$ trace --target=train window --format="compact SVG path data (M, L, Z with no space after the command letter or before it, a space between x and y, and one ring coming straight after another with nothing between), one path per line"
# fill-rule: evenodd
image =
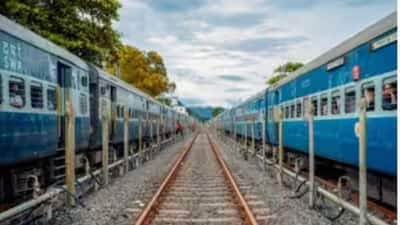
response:
M88 78L84 75L82 75L81 78L81 86L83 87L87 87L88 83Z
M355 112L356 97L356 93L353 87L352 87L345 89L345 113L350 113Z
M289 118L289 106L286 106L285 109L285 117L286 119Z
M301 101L297 101L296 106L296 117L299 118L302 116L302 105Z
M56 110L57 106L56 88L54 87L48 87L47 92L47 106L48 110Z
M383 81L382 94L382 109L385 110L396 110L397 108L397 78L395 77L390 77L392 78L388 78Z
M326 94L325 94L321 96L320 103L320 114L321 116L329 114L328 113L328 98Z
M102 85L100 88L100 92L101 96L106 96L106 94L107 90L106 85Z
M11 77L9 83L9 89L10 101L10 105L16 108L21 108L25 106L25 89L24 80L20 78L15 77Z
M331 113L332 115L336 115L340 114L341 109L340 106L340 93L339 91L335 91L332 93L331 104Z
M42 84L36 82L32 82L30 90L31 100L31 107L34 108L43 108L43 89Z
M119 105L117 105L116 108L116 117L119 118L120 116L120 110L121 110Z
M317 97L313 97L312 99L313 111L314 116L318 116L318 101Z
M123 106L122 105L120 109L120 113L119 117L122 118L124 117L125 107Z
M295 114L295 104L291 104L290 109L290 118L294 118Z
M81 94L80 97L80 110L81 114L86 114L88 111L88 105L87 98L85 94Z
M362 89L361 94L362 98L365 98L367 104L366 109L366 111L374 111L375 107L375 90L374 83L370 82L362 85Z

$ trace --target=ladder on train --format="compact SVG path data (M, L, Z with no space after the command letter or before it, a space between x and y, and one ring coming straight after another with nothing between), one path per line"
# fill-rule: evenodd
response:
M61 185L63 185L65 182L66 172L65 167L65 148L61 147L63 148L57 148L56 155L52 160L52 172L51 176L54 184Z

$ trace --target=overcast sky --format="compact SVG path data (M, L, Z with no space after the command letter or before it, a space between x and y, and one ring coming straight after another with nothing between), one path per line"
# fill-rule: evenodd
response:
M395 0L122 0L122 8L120 12L120 21L114 25L122 35L124 42L144 50L156 50L161 54L165 62L170 80L177 82L176 93L186 105L214 105L229 106L252 95L266 87L265 82L275 67L288 61L298 61L306 63L361 30L392 12L397 8Z

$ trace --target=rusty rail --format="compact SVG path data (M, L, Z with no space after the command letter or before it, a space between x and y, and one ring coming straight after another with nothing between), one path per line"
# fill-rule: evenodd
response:
M165 193L170 186L170 185L176 177L178 172L191 149L198 135L197 133L192 140L189 146L179 156L173 165L170 171L163 181L161 185L145 208L140 215L134 224L135 225L139 225L150 224L157 212L163 193ZM206 133L208 141L212 150L216 157L218 163L221 167L223 171L224 175L230 186L237 204L239 208L242 213L242 219L245 219L246 224L253 225L259 225L255 217L245 199L241 193L233 175L224 161L217 147L210 138L208 133Z
M237 184L230 170L226 164L225 163L217 147L213 142L210 137L208 133L207 132L207 137L211 147L216 156L217 160L222 168L225 176L232 188L235 195L236 200L237 199L241 209L242 209L244 218L249 224L254 225L258 225L258 222L257 222L255 217L246 201L241 193Z
M156 193L146 207L142 212L137 220L134 224L137 225L142 225L147 224L149 223L151 219L152 213L157 207L162 193L166 190L168 186L176 175L182 163L191 149L198 135L198 132L193 138L190 143L188 147L181 153L173 165L170 171L163 181Z

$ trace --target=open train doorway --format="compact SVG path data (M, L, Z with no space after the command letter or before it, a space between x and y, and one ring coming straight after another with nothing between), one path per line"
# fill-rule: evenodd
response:
M73 101L72 100L72 96L70 92L70 88L72 87L72 72L71 67L63 63L59 62L57 64L57 82L59 86L59 90L57 94L57 111L58 117L57 115L58 127L58 147L63 147L65 143L65 122L66 102L69 100Z

